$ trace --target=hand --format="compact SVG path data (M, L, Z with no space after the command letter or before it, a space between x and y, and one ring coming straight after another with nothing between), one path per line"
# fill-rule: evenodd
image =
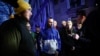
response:
M74 37L77 41L79 39L79 35L77 34L75 34Z
M72 49L73 52L75 50L75 46L73 46Z

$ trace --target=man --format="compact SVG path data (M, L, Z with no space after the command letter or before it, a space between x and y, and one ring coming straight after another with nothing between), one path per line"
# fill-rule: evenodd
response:
M35 41L36 49L35 51L36 53L35 52L36 56L40 56L41 54L41 49L40 45L42 42L41 36L42 37L40 30L41 32L41 30L40 26L36 25L35 28L35 33L34 31L35 35L36 43Z
M99 46L100 42L100 33L99 35L100 29L100 19L99 21L100 17L100 0L96 0L96 3L97 5L94 10L89 13L86 20L84 21L82 29L83 27L85 30L84 36L89 39L90 39L91 43L90 41L90 46L88 43L89 47L90 48L86 49L85 53L86 52L85 56L87 55L88 56L92 55L99 56L100 56L99 49L100 51L100 44Z
M66 25L66 21L63 20L61 23L61 28L59 30L60 34L63 34L63 31L65 31Z
M77 21L77 25L79 23L83 24L83 23L86 19L86 14L85 10L79 10L77 13L78 16Z
M32 14L31 12L31 8L32 9L30 5L27 3L21 0L19 1L18 2L19 7L17 8L15 8L16 15L15 15L14 19L11 19L4 22L0 27L0 56L34 56L34 46L32 38L32 36L27 28L26 23L27 25L27 21L28 23Z
M61 36L63 33L64 30L65 32L66 26L66 21L64 19L61 23L61 28L59 30Z
M42 36L43 34L42 40L43 44L42 42L42 56L58 56L59 52L61 48L61 43L59 34L57 30L57 29L54 28L53 23L54 20L50 17L48 20L47 28L44 30Z
M61 41L62 45L61 43L61 49L60 56L64 56L63 51L63 38L62 38L65 33L64 33L66 29L66 21L64 20L62 21L61 22L61 27L59 28L60 38L61 36Z

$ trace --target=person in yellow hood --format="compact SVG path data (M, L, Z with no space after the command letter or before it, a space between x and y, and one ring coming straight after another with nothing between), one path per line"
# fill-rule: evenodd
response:
M15 14L14 18L6 21L0 26L0 56L34 56L34 45L33 41L32 36L27 28L26 23L27 25L27 21L28 23L32 14L31 9L32 9L30 5L26 2L25 2L22 0L21 0L17 2L19 6L20 7L15 8Z

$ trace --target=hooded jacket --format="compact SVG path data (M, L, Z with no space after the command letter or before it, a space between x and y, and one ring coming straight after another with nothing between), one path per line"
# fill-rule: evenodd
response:
M52 28L48 28L43 31L42 32L42 41L43 39L42 47L42 51L49 54L55 54L55 51L60 51L61 47L61 42L60 38L59 33L55 28L51 27Z

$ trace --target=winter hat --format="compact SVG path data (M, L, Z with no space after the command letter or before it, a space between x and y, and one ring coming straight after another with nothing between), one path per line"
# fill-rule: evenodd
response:
M20 0L17 2L19 7L17 8L15 8L15 14L18 14L28 9L31 9L31 7L29 3L24 1L25 0Z

